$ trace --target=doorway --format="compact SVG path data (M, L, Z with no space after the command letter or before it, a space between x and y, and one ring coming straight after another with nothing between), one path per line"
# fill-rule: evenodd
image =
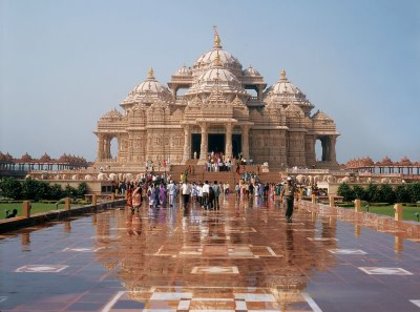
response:
M190 158L193 159L194 159L194 153L195 151L197 155L197 159L201 158L200 157L201 136L201 134L197 133L193 133L192 135L191 142L191 153Z
M208 152L220 153L224 153L225 151L225 134L209 134L208 137Z
M239 154L242 152L241 139L241 134L233 134L232 139L232 154L234 158L239 158Z

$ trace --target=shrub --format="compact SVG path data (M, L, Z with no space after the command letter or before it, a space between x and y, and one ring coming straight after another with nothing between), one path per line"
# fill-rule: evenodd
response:
M343 200L346 201L351 201L355 199L355 195L353 190L348 184L344 183L343 183L339 185L337 193L339 196L343 196Z
M395 192L396 202L402 203L403 202L409 202L410 200L410 195L406 186L407 185L399 185L395 188Z
M407 191L409 199L411 203L415 203L419 201L420 201L420 183L413 183L407 185Z
M22 187L20 182L13 178L7 178L9 177L2 179L0 182L0 195L3 197L15 199L20 199L20 196L22 192Z
M365 189L359 185L355 185L353 186L353 190L355 197L355 198L360 199L364 199L365 197Z

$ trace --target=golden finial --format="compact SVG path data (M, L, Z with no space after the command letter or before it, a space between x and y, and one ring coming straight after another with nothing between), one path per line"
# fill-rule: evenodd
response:
M216 66L222 66L221 60L220 57L218 49L216 52L216 56L213 62L213 65Z
M213 26L214 30L214 48L218 48L218 49L222 48L221 44L221 40L217 30L217 26Z
M151 66L148 72L147 79L155 79L154 75L154 71L152 67Z
M286 71L283 69L282 68L280 75L280 80L287 80L286 75Z

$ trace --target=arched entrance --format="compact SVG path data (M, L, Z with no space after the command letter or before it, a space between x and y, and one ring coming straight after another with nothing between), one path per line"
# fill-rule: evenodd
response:
M331 161L331 138L328 136L318 136L316 140L315 145L316 161L327 162Z
M110 141L110 153L109 158L112 159L117 159L119 154L119 148L120 150L119 143L117 137L112 137Z

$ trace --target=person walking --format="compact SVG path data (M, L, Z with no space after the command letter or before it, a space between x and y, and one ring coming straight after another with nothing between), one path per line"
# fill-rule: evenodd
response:
M140 184L137 184L135 188L132 193L132 207L133 212L135 208L136 211L139 211L140 208L142 203L142 189Z
M285 216L288 223L292 222L293 209L294 203L294 198L295 194L297 191L297 189L291 177L287 177L287 183L282 190L280 196L280 201L282 201L284 196L286 203L286 209Z
M169 195L169 206L172 207L174 206L176 201L175 201L177 190L176 184L171 180L167 187Z
M214 183L211 187L213 188L214 194L214 201L213 199L214 205L214 209L218 210L220 209L219 202L219 198L221 191L220 185L219 185L217 181L214 181Z
M181 186L181 192L183 199L183 205L185 211L188 207L189 199L190 199L191 189L191 185L186 181L184 181Z
M205 209L208 209L209 207L209 200L210 184L209 186L207 179L203 185L202 189L203 195L203 205Z

